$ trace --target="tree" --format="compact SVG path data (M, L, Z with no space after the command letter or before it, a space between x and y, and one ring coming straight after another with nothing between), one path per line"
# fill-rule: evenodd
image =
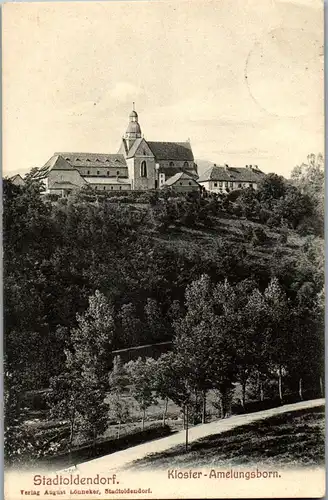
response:
M260 183L258 189L258 194L260 201L264 202L268 207L268 208L272 208L274 201L284 196L286 187L285 181L283 177L273 173L269 173L271 174L266 175Z
M275 373L278 378L278 389L280 402L283 403L283 378L288 371L291 352L289 332L290 328L290 310L286 295L280 286L277 278L272 278L264 293L264 297L266 305L266 324L265 335L266 349L265 354L269 367L274 375Z
M122 363L120 356L116 356L113 361L113 368L109 375L109 386L110 390L109 399L109 409L110 413L113 417L118 423L118 433L117 437L120 437L121 424L125 422L129 416L129 407L124 397L126 391L129 383L128 375L127 371L125 367Z
M51 380L52 390L50 400L52 414L62 418L69 418L71 430L69 444L69 448L71 449L77 426L84 438L92 438L94 448L97 435L103 432L106 426L108 406L103 401L108 388L108 372L114 328L113 307L103 294L97 291L89 299L89 307L83 315L77 315L78 326L71 333L71 341L70 350L66 350L66 371L61 375Z
M156 363L154 359L147 357L145 361L139 358L135 361L130 361L126 366L127 373L129 374L129 378L131 385L130 390L132 395L137 402L142 413L142 431L145 427L145 417L147 408L153 404L157 404L157 401L153 391L155 390L153 379L154 381L154 373L156 369Z
M161 310L158 303L155 299L151 298L147 298L146 304L144 308L147 325L150 336L151 341L155 342L163 339L165 335L165 327L164 318Z
M127 304L123 304L120 310L118 317L120 322L122 335L122 339L118 339L125 347L129 347L139 345L143 343L143 339L142 328L140 320L137 315L136 309L133 303L129 303Z

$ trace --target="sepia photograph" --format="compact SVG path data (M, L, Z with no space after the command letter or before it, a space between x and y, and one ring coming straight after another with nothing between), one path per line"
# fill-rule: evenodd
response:
M121 1L14 2L2 5L3 167L3 237L4 455L6 500L21 500L28 497L73 499L320 498L325 495L325 448L324 137L324 36L323 3L318 0L174 0L163 1L125 0Z

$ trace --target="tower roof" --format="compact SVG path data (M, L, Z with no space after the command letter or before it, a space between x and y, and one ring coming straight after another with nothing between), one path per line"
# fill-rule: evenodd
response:
M125 138L129 139L134 140L138 138L141 138L141 128L138 122L138 115L134 108L134 101L133 104L133 109L129 115L129 124L126 131Z

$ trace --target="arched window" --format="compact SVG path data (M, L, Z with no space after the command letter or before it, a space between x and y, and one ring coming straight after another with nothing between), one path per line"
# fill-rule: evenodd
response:
M145 161L142 161L140 169L140 173L141 177L147 177L147 166Z
M188 162L186 160L184 163L184 168L188 168L189 166Z
M170 167L174 167L174 162L171 161L169 164Z

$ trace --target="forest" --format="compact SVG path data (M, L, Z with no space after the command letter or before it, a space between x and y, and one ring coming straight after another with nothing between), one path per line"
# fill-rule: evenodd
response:
M184 423L206 421L208 391L216 392L222 419L229 413L234 391L238 385L240 408L246 412L249 402L277 399L281 405L290 393L300 400L324 394L324 261L323 237L324 211L324 163L321 155L309 155L305 163L294 168L290 180L268 173L257 190L249 188L220 195L205 194L184 196L171 191L99 195L84 189L65 200L42 194L43 185L27 173L24 187L18 187L3 179L4 318L5 428L5 454L7 460L14 461L36 449L40 454L59 451L54 443L38 445L26 430L27 413L23 396L29 391L47 389L48 418L63 420L70 425L65 445L70 450L77 432L94 444L112 421L120 425L129 420L128 392L138 405L143 427L147 409L159 399L166 404L170 399L180 408ZM171 341L171 349L158 358L142 357L125 363L112 351Z

